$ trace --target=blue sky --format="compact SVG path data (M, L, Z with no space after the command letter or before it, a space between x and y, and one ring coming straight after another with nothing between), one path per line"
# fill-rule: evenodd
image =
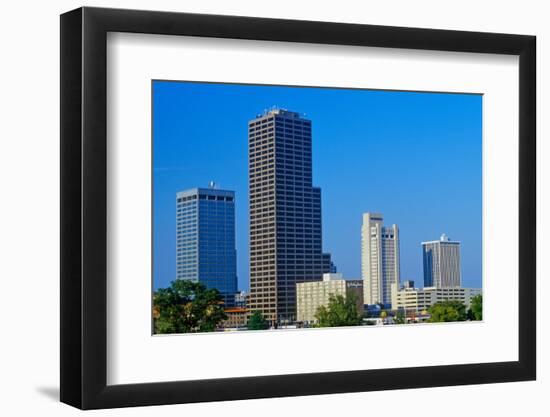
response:
M275 106L302 113L312 121L313 153L313 185L322 189L323 247L347 279L360 278L360 232L363 211L382 212L385 224L397 224L400 229L401 280L412 279L421 287L423 278L421 241L437 240L442 233L461 242L463 286L482 287L482 96L478 95L246 85L153 81L153 206L154 288L165 287L176 277L175 195L177 191L195 187L206 187L212 179L222 188L236 191L237 268L239 289L248 289L248 245L247 122L265 109Z

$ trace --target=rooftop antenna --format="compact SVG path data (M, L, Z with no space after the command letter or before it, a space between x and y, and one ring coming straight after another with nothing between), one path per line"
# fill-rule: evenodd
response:
M217 186L216 182L212 181L210 181L209 184L209 188L212 189L216 189L217 187Z

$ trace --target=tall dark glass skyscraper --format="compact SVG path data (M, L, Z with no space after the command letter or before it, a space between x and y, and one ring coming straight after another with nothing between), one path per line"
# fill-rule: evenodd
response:
M226 304L232 306L237 289L235 230L235 196L233 191L221 190L213 188L195 188L177 193L177 279L189 280L202 283L208 288L215 288L219 290Z
M311 121L303 118L297 113L280 109L266 112L249 122L249 178L250 214L250 311L259 311L271 322L286 323L296 320L296 283L322 279L322 274L331 270L331 255L322 253L321 200L321 189L312 185L312 144Z

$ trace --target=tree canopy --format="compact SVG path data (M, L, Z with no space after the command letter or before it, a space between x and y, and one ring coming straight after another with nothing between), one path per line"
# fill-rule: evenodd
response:
M260 311L254 311L249 318L247 322L247 326L248 330L263 330L268 329L269 325L265 319Z
M315 315L318 327L330 327L351 326L360 325L362 321L360 312L358 311L356 298L352 295L345 298L341 295L330 295L328 305L319 307Z
M474 297L473 296L471 303L470 309L468 311L468 318L471 320L478 321L482 320L482 309L483 311L482 304L483 304L482 295L478 295Z
M395 324L405 324L406 322L405 314L403 310L402 309L398 309L393 319Z
M218 290L214 289L208 289L201 283L184 280L176 280L171 282L170 287L158 289L153 296L153 308L154 330L155 334L174 333L207 332L214 331L221 322L227 318L224 311L222 299Z
M466 306L459 301L455 300L450 300L437 303L432 306L427 310L430 316L429 322L444 322L465 321L467 318Z

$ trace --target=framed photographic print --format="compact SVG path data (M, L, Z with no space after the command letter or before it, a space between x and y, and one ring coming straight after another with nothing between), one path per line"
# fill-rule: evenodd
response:
M533 380L536 376L535 253L536 244L535 145L535 37L529 36L227 16L90 8L82 8L61 15L61 401L85 409Z

